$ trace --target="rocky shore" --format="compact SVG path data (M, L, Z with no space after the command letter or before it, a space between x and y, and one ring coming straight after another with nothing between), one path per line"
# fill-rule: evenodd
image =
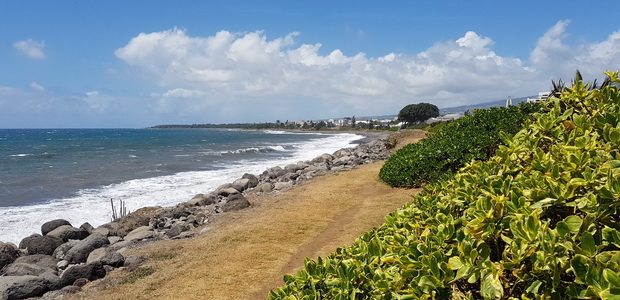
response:
M245 174L234 182L223 185L211 192L197 195L188 201L172 207L148 207L140 209L122 218L95 228L86 222L77 228L65 220L54 220L44 223L41 227L41 233L24 238L18 245L0 242L0 299L22 299L32 297L41 297L45 299L57 299L65 294L77 292L88 282L104 277L107 272L119 267L136 268L142 262L140 257L123 255L129 248L159 240L190 238L200 232L200 227L206 224L212 219L227 212L246 208L251 205L249 199L253 199L261 195L277 193L290 188L307 179L327 173L350 169L360 165L386 159L389 154L386 148L386 142L378 136L370 136L371 141L361 144L354 148L341 149L332 154L325 154L311 160L285 166L269 168L259 175Z

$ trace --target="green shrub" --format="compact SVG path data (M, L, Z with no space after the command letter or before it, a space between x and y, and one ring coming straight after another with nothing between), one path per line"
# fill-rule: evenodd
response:
M524 121L531 117L531 113L539 109L539 105L531 103L522 103L519 107L515 106L473 110L473 114L467 115L454 121L445 123L437 133L428 137L420 142L408 145L399 150L386 161L379 174L380 178L391 186L398 187L416 187L437 179L444 175L454 172L473 159L486 160L493 154L501 142L499 133L503 131L513 134L519 130Z
M536 113L534 121L514 135L502 134L504 143L487 162L475 161L468 164L449 180L430 184L409 204L386 217L386 223L357 239L353 246L341 248L325 259L305 260L305 267L296 275L285 275L285 286L270 294L270 299L508 299L620 299L620 96L618 72L606 72L613 84L596 90L578 80L558 97L544 103L546 113Z

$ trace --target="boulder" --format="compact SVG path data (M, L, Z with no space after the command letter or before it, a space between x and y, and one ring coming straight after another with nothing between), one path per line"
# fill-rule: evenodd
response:
M0 269L1 269L6 265L10 264L19 256L19 252L18 250L13 244L0 242Z
M273 184L271 183L265 182L267 183L263 183L256 186L255 190L262 193L268 193L272 191L273 191Z
M124 240L127 241L137 241L145 239L152 238L154 235L154 231L148 226L143 226L138 228L137 228L125 236Z
M288 173L292 173L296 172L301 169L299 165L295 164L288 164L290 165L286 165L284 168Z
M55 249L59 246L63 244L62 239L56 237L50 236L43 236L36 234L30 236L23 239L22 240L19 245L19 249L26 249L28 254L43 254L52 255Z
M87 230L73 227L69 225L62 225L49 232L46 236L53 236L62 239L64 243L70 239L75 240L81 240L87 237L89 234Z
M57 290L62 288L63 287L62 282L57 274L57 272L47 271L39 275L39 277L44 279L48 282L47 286L49 290Z
M67 268L62 274L60 278L64 286L73 285L76 280L83 278L92 281L97 279L102 278L107 274L103 266L100 262L96 262L89 264L73 265Z
M108 245L109 241L106 236L100 234L94 233L86 238L78 242L75 246L68 250L64 259L71 263L78 263L85 262L91 252L96 249Z
M216 191L218 195L225 197L227 197L230 195L239 194L239 191L236 189L232 187L227 188L219 189Z
M253 188L257 186L259 182L259 181L258 177L254 175L249 173L246 173L241 177L249 180L248 184L248 188Z
M67 252L76 245L79 241L77 240L71 240L61 245L55 249L52 255L52 257L56 259L61 260L65 259L66 255Z
M137 256L131 255L126 257L123 266L129 269L133 269L139 266L144 262L144 258Z
M250 180L246 178L236 179L232 184L232 187L236 190L240 192L242 192L249 188L249 182Z
M217 195L213 194L209 193L211 194L198 194L191 199L187 203L194 206L204 206L216 203L218 199Z
M250 206L249 202L244 196L239 194L240 195L234 195L229 197L225 203L220 208L222 212L225 212L238 210L246 208Z
M86 262L88 264L98 261L100 261L107 253L108 252L106 248L99 248L94 250L89 254L87 259Z
M131 213L117 221L102 225L109 229L110 229L110 235L114 235L118 236L123 237L133 230L139 227L149 225L150 219L154 216L155 212L162 207L144 207L146 208L141 208ZM111 224L116 223L116 226Z
M91 233L97 233L105 236L109 236L112 228L116 231L116 230L118 227L118 223L116 222L112 222L103 225L92 230Z
M48 221L41 225L41 229L42 235L45 235L58 227L63 225L67 225L71 226L70 222L66 220L62 219L56 219L54 220Z
M44 273L48 271L56 271L50 268L31 263L16 263L14 262L4 268L3 273L7 276L17 276L32 275L37 276Z
M292 181L288 181L286 182L276 182L274 185L274 190L280 190L287 189L293 186L293 182Z
M54 258L53 256L40 254L35 254L33 255L23 256L16 259L14 263L18 263L35 264L44 267L52 269L55 269L57 265L58 259Z
M30 275L24 276L0 276L0 299L21 299L38 296L45 292L47 288L48 281L42 277Z
M172 238L173 237L177 236L181 233L188 230L189 228L189 226L182 224L176 224L178 225L173 225L170 229L166 231L165 235Z
M94 229L94 228L90 223L86 222L79 227L80 228L86 230L90 235Z
M124 256L117 252L112 251L114 252L109 252L101 258L100 262L104 265L106 265L114 267L122 267L124 264L125 260Z

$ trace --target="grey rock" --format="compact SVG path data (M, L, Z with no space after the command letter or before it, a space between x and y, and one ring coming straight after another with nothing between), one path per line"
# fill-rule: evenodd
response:
M249 188L249 184L250 180L246 178L236 179L232 184L232 187L236 190L240 192L242 192Z
M86 230L90 235L94 229L94 228L90 223L86 222L79 227L80 228Z
M19 256L19 252L18 250L13 244L0 242L0 268L1 270L4 266L9 264L13 262Z
M165 235L169 237L173 237L177 236L181 233L189 229L189 226L181 224L178 224L173 226L168 230L166 231Z
M66 253L80 241L76 240L71 240L57 247L54 251L52 255L55 259L61 260L65 259Z
M93 250L88 256L86 263L89 264L94 262L99 261L107 254L107 249L105 248L100 248Z
M222 205L221 206L221 210L222 212L226 212L238 210L246 208L250 206L249 202L244 196L239 194L240 195L234 195L229 197L227 201Z
M44 254L51 255L57 247L63 244L63 241L59 238L51 236L43 236L36 234L30 236L23 239L20 243L19 248L27 250L27 254Z
M66 253L65 259L71 263L78 263L85 262L91 252L96 249L108 245L109 241L106 236L100 234L94 233L86 238L80 241Z
M262 183L256 186L255 190L259 192L266 193L272 192L274 187L272 183L265 182L267 183Z
M139 266L144 262L144 258L138 256L132 255L125 257L124 267L131 269L135 268Z
M226 197L230 195L239 194L239 191L232 187L227 188L219 189L217 191L217 194L221 196Z
M100 262L96 262L96 263L76 265L69 266L62 274L60 278L64 286L65 285L73 285L76 280L83 278L91 281L96 279L103 278L106 274L105 270Z
M248 184L248 188L253 188L257 186L259 182L259 178L254 175L249 173L246 173L241 177L249 180Z
M115 236L109 236L108 238L110 245L116 244L117 243L123 240L121 237Z
M274 190L282 190L287 189L293 186L293 182L289 181L285 182L276 182L274 185Z
M31 263L13 263L5 267L3 271L6 276L17 276L32 275L37 276L46 272L47 271L54 271L54 270L46 267Z
M137 228L125 236L124 240L127 241L136 241L151 238L154 236L154 231L148 226L144 226Z
M39 277L44 279L48 282L47 286L49 290L54 290L61 289L63 286L62 282L57 274L57 272L48 271L39 275Z
M91 234L95 233L100 234L104 236L109 236L110 234L110 230L109 228L100 226L91 231Z
M46 291L48 283L46 279L37 276L29 275L24 276L4 276L0 277L0 299L21 299L38 296L39 295Z
M73 227L69 225L62 225L49 232L46 236L51 236L59 238L65 242L70 239L75 240L81 240L87 237L89 234L85 229L77 228Z
M109 252L101 258L100 262L105 266L105 265L115 267L119 267L123 266L125 261L125 257L119 253L117 252Z
M216 203L218 199L216 195L209 193L211 194L198 194L188 201L188 204L196 206L204 206Z
M41 231L42 235L45 235L56 228L63 225L67 225L71 226L70 222L66 220L62 219L56 219L54 220L48 221L41 225Z
M57 268L61 270L62 270L66 269L69 265L69 262L65 260L62 260L57 263Z
M19 263L34 264L44 267L52 269L55 269L57 265L58 259L54 258L53 256L40 254L33 254L35 255L31 255L19 257L15 260L15 263Z

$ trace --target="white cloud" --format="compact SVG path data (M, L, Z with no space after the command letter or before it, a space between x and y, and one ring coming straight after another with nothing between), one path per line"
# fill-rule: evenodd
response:
M46 90L45 87L44 87L40 85L35 82L31 82L30 85L31 88L35 90L40 92L44 92Z
M20 41L14 43L13 46L16 49L21 53L31 58L36 59L44 59L46 54L42 51L45 47L45 41L37 41L30 39L26 40Z

